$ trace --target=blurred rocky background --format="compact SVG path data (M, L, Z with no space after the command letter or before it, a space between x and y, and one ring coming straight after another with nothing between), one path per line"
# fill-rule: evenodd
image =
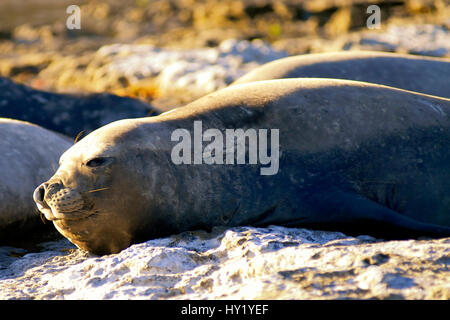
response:
M288 55L341 50L377 50L450 57L450 0L203 0L96 0L92 1L58 0L1 0L0 5L0 75L39 89L61 92L97 92L108 91L121 95L138 97L161 108L188 102L202 95L223 87L256 66ZM81 30L66 29L66 7L75 3L81 7ZM381 10L381 30L369 30L366 25L368 5L377 4Z

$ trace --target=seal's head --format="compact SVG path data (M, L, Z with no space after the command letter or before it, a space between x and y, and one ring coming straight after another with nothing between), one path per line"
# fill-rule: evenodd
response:
M142 171L147 170L151 161L147 160L144 166L142 159L142 153L148 151L144 142L139 137L141 129L137 126L139 121L123 120L106 126L93 132L67 150L61 157L59 167L55 174L46 182L37 187L33 196L39 210L44 214L47 219L52 221L59 232L80 248L96 254L106 254L118 252L133 243L140 230L147 228L152 221L150 217L142 218L143 212L147 213L152 210L149 206L149 194L146 190L145 181L141 181L143 176Z

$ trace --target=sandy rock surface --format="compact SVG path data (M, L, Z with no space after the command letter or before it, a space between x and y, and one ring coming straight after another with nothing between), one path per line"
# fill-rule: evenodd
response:
M43 252L27 253L23 250L6 247L0 248L0 299L333 299L337 298L388 299L450 299L450 238L435 240L383 241L367 236L350 237L340 233L271 226L267 228L240 227L227 230L217 229L211 233L201 232L188 232L131 246L119 253L100 257L91 255L77 249L66 240L45 243Z
M222 41L217 47L211 48L188 49L182 50L158 48L151 45L139 44L114 44L101 47L90 59L87 67L80 67L83 63L73 57L55 61L38 75L52 86L63 88L67 87L98 91L104 91L109 90L124 95L134 95L137 91L158 97L178 96L182 102L191 101L204 95L224 87L252 69L262 64L288 56L286 52L274 50L269 44L261 40L248 41L231 39Z
M361 38L360 43L362 45L367 45L376 47L379 49L385 49L385 51L402 51L414 54L440 57L445 56L450 56L450 36L447 29L439 26L429 25L421 25L417 26L413 25L403 26L392 26L382 33L368 33Z

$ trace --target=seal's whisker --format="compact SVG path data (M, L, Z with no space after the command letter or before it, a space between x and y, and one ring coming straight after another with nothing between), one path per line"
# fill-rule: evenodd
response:
M45 216L41 211L36 208L35 207L35 211L38 215L39 214L41 221L45 224L46 224L46 220Z
M43 223L46 224L46 220L45 216L42 212L38 213L40 214L40 218Z
M79 132L74 141L74 144L78 142L83 136L85 132L85 130L83 130Z
M101 188L88 191L86 191L90 193L106 190L110 188L107 187L103 188Z

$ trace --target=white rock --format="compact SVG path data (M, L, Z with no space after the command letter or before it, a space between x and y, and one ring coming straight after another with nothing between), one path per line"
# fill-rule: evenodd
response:
M96 257L76 249L66 240L45 244L47 251L20 256L24 251L6 247L0 248L0 299L213 299L308 299L363 298L450 299L450 285L448 281L450 274L450 238L436 240L382 241L366 236L354 238L338 233L271 226L266 228L239 227L226 230L216 229L212 233L200 232L188 232L131 246L118 254ZM17 255L7 255L15 250Z
M440 57L450 55L450 34L444 27L426 24L427 25L391 25L384 31L379 33L377 32L368 33L364 34L360 41L360 45L373 46L380 46L390 51L403 51L408 53Z
M150 45L141 45L117 44L105 46L99 49L96 54L96 59L103 59L109 61L101 68L106 70L105 75L113 73L126 78L131 85L136 84L139 80L156 78L156 85L160 94L164 96L181 93L187 96L186 100L191 100L224 87L256 66L287 56L286 52L273 50L270 45L260 40L249 41L229 39L222 42L215 48L205 48L190 50L177 50L156 48Z

